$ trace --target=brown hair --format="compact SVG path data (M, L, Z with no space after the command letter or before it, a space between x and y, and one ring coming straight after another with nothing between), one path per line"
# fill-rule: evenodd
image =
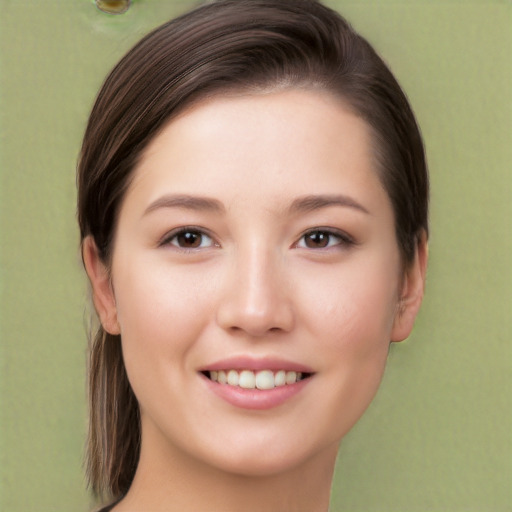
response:
M218 0L204 5L158 28L145 37L120 61L107 78L95 102L84 137L78 172L78 217L82 238L92 235L103 262L109 265L118 212L134 168L144 149L162 127L180 111L196 100L227 91L258 91L289 87L308 87L328 91L343 99L372 128L377 171L394 208L397 241L405 265L413 260L419 237L428 232L428 179L422 139L412 111L404 94L390 71L366 40L356 33L340 15L314 0ZM140 451L140 422L138 406L124 369L120 336L110 335L100 327L91 343L89 368L90 420L87 461L89 481L95 492L117 498L126 493L134 476Z

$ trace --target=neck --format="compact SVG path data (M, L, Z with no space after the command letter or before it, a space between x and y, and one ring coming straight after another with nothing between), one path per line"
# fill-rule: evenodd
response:
M162 447L145 443L143 437L140 460L132 486L124 499L114 508L114 512L125 512L143 510L174 512L195 512L199 510L207 510L227 512L259 512L263 510L267 512L328 512L330 491L337 450L337 445L328 446L324 451L293 467L268 475L242 475L217 468L191 457L175 447Z

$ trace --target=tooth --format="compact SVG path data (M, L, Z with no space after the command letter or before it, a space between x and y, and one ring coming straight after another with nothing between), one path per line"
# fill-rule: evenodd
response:
M292 384L296 382L297 380L297 375L295 371L290 371L286 372L286 384Z
M243 388L248 389L254 389L256 384L255 381L255 376L253 372L251 371L245 370L240 373L239 377L239 381L238 385Z
M230 385L234 386L238 386L239 384L239 375L237 371L235 370L230 370L227 375L227 383Z
M233 386L238 386L247 389L254 389L267 390L275 387L293 384L303 379L303 373L301 372L280 370L274 373L270 370L264 370L256 373L249 370L244 370L239 373L237 370L232 369L230 370L210 371L209 374L211 380L220 384L227 384Z
M286 372L283 370L279 370L274 376L274 386L284 386L286 383Z
M256 374L255 381L256 388L263 390L272 389L275 387L274 379L274 375L272 371L266 370L262 370L264 371L260 371Z
M274 377L274 384L276 387L285 385L286 383L286 372L283 370L277 371Z

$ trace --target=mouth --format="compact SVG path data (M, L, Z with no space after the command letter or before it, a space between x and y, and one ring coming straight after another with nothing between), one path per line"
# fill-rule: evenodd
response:
M247 370L226 369L224 370L208 370L200 372L213 382L223 385L244 389L270 390L276 388L280 388L295 384L311 377L313 373L288 370L283 369L275 371L267 369L257 371Z
M218 361L200 369L199 372L210 391L229 404L239 409L254 410L270 410L290 402L298 395L302 395L303 391L308 385L315 373L312 368L299 363L272 357L258 358L242 355Z

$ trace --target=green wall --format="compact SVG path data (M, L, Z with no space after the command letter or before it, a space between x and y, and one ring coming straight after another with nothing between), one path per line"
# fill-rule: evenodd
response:
M473 511L496 512L512 510L512 331L511 326L512 264L512 174L512 5L510 1L370 0L332 2L378 48L402 82L417 113L425 138L432 177L431 256L426 299L415 330L409 341L393 346L383 386L367 414L343 442L336 475L332 511L373 512ZM135 0L128 13L115 17L98 12L91 0L0 0L0 380L0 511L87 511L92 503L85 490L81 462L86 424L84 371L87 289L80 262L75 214L75 164L84 125L95 94L109 68L146 31L193 4L188 0Z

